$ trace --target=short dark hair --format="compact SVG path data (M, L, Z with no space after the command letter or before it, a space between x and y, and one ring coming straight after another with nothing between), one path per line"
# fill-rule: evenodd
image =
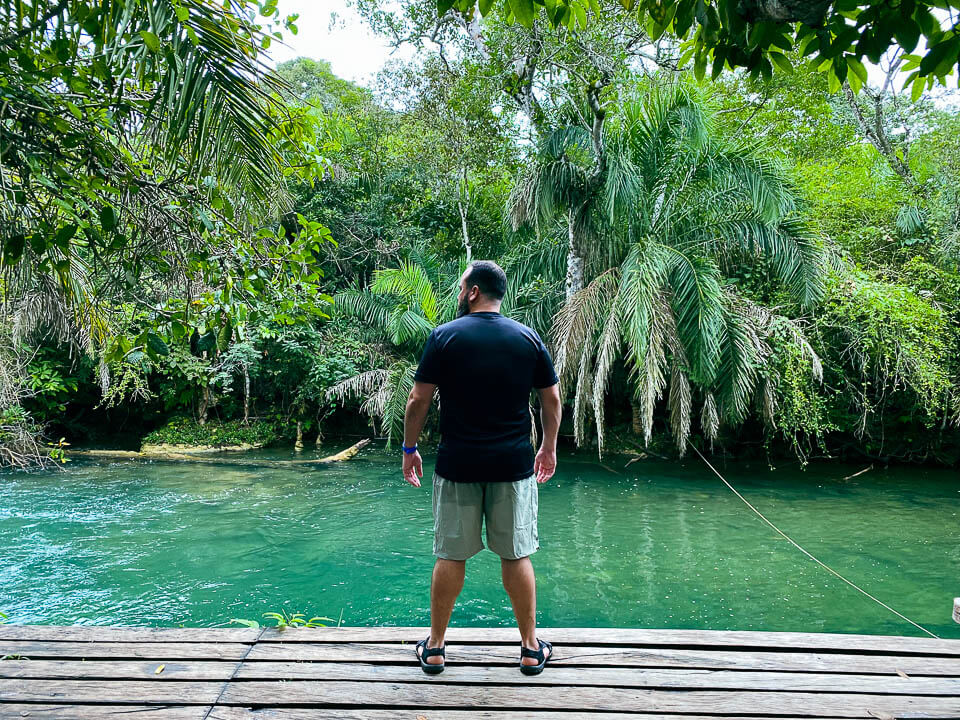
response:
M465 281L467 289L475 284L483 295L494 300L502 300L506 292L507 284L506 275L502 268L493 261L479 260L470 263Z

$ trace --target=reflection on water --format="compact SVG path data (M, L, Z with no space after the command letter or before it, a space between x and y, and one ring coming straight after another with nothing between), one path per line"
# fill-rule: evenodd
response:
M150 462L74 462L66 473L0 475L0 608L16 623L168 625L211 625L282 608L339 618L346 624L425 625L428 621L432 536L429 472L421 489L410 488L399 478L399 459L375 449L351 461L330 466L283 468ZM562 457L556 479L540 489L540 551L533 557L538 576L540 621L543 625L701 628L914 634L919 632L819 568L773 532L696 461L597 465L585 456ZM960 637L960 626L950 620L952 598L960 594L960 482L953 472L911 469L875 471L845 482L842 478L859 469L825 463L802 472L744 465L724 467L725 475L775 523L816 556L908 616L946 637ZM513 621L495 555L486 551L469 561L466 584L453 618L456 626L503 625ZM288 454L263 452L256 457L282 459Z

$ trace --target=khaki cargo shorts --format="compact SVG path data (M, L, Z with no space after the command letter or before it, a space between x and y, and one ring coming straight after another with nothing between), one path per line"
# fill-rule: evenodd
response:
M537 523L538 507L538 486L535 475L516 481L494 482L452 482L434 473L432 499L434 523L434 553L438 558L463 561L485 548L481 538L481 530L485 517L487 547L503 559L519 559L530 555L539 548Z

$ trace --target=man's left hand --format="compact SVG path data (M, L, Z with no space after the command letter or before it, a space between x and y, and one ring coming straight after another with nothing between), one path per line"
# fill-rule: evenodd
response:
M404 479L410 484L415 487L421 487L420 477L423 478L422 458L417 450L410 454L404 453L402 463L402 470Z

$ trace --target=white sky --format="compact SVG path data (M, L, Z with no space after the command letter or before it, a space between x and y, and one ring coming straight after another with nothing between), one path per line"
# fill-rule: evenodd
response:
M270 48L271 58L277 63L301 56L330 62L333 72L340 77L365 85L370 85L374 74L382 68L391 58L391 51L384 39L374 34L353 9L347 7L344 0L279 0L278 6L282 16L299 13L297 36L284 31L284 41L288 47L275 43ZM410 48L404 48L393 56L410 57ZM332 22L332 15L337 19Z

